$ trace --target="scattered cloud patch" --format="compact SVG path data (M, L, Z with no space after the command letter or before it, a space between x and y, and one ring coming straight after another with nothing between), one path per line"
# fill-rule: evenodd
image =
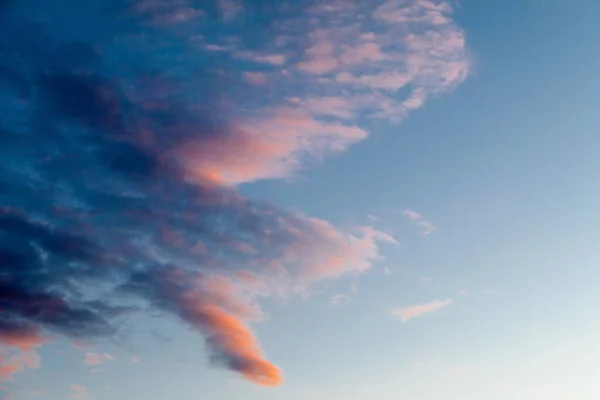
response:
M83 363L89 366L92 366L101 364L106 361L114 361L115 357L110 354L106 353L100 354L92 352L90 352L86 353Z
M41 365L41 357L33 350L23 350L6 347L0 347L0 381L8 381L12 379L14 375L27 369L38 369Z
M434 232L436 228L432 222L423 215L409 209L402 210L402 214L408 218L412 221L418 226L420 230L420 234L424 236L429 235Z

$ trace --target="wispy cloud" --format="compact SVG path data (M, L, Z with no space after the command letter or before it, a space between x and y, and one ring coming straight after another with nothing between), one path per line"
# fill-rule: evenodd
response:
M420 234L425 236L430 234L434 232L436 228L432 222L423 215L409 209L405 209L401 213L415 223L420 229Z
M343 294L337 294L331 297L331 304L336 305L340 303L341 301L348 300L349 298L347 295Z
M409 306L404 306L395 308L392 312L392 315L399 318L402 322L406 322L411 319L435 312L442 309L450 306L454 303L452 299L447 299L445 300L434 300L430 302L422 304L417 304Z
M254 159L241 154L245 176L230 177L235 183L286 177L305 167L305 159L319 161L328 154L343 151L368 137L371 132L359 122L368 119L397 123L404 119L410 111L422 107L429 99L452 90L466 79L470 65L464 33L452 19L452 8L448 2L424 0L367 2L348 0L314 6L293 15L282 8L269 36L262 44L263 50L245 49L240 40L231 53L233 57L280 67L286 64L286 68L264 72L265 76L251 78L252 83L269 81L269 96L280 101L255 110L252 117L237 120L240 131L245 131L245 147L254 149L250 154L261 154ZM298 27L308 26L308 32ZM301 53L298 60L293 55Z

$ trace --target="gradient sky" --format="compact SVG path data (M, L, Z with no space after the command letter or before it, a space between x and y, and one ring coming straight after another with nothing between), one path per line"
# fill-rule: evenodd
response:
M597 400L600 396L600 274L598 253L600 188L600 74L600 2L596 0L332 0L328 1L228 0L4 0L0 10L0 399L180 400L211 399L361 400L365 398L427 400Z

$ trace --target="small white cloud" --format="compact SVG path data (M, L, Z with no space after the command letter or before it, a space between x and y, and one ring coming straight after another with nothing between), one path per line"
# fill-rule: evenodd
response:
M430 234L434 232L436 228L432 222L424 216L410 209L406 209L401 212L405 216L415 223L420 229L420 234L425 236Z
M451 299L444 300L434 300L430 302L422 304L418 304L409 306L397 307L392 311L392 315L399 317L402 322L406 322L414 318L437 311L444 308L451 306L455 302Z
M334 305L336 305L340 303L341 301L349 299L348 298L348 296L343 294L335 294L331 299L331 303Z

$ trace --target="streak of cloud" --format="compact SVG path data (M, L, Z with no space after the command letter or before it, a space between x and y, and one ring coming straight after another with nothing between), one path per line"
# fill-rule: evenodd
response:
M392 311L392 315L398 317L402 322L406 322L414 318L429 314L442 309L450 306L454 304L454 300L450 299L444 300L434 300L430 302L421 304L417 304L409 306L397 307Z

